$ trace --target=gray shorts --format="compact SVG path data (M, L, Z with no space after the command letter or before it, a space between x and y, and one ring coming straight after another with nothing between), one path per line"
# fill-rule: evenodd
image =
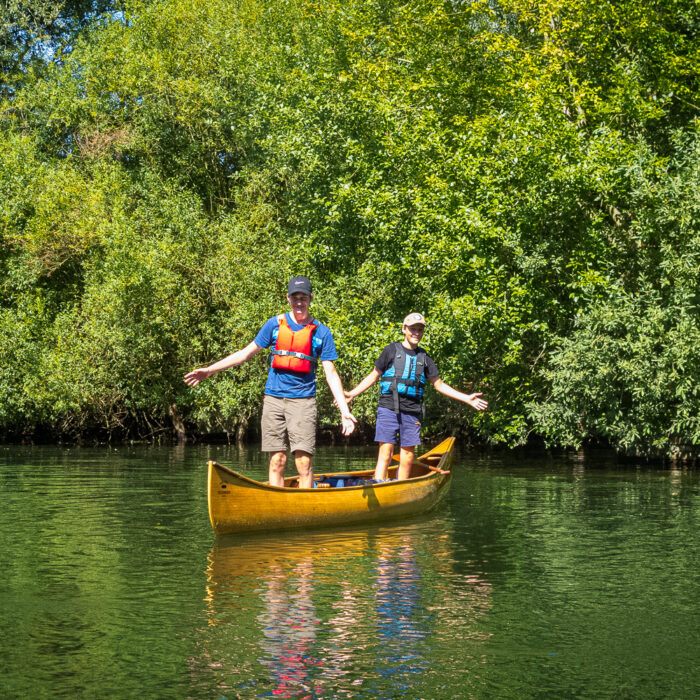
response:
M294 452L298 450L313 454L315 449L316 429L316 397L300 398L282 398L265 395L264 399L261 426L263 452L277 452L286 451L288 447Z

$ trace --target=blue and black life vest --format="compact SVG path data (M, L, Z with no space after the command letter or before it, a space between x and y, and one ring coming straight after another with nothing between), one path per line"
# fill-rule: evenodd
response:
M426 352L419 347L415 355L408 355L401 342L395 342L391 344L394 350L394 359L392 364L384 373L381 378L380 388L381 394L386 395L393 394L394 402L394 411L399 414L399 396L405 396L415 398L422 404L422 399L425 387L425 362Z

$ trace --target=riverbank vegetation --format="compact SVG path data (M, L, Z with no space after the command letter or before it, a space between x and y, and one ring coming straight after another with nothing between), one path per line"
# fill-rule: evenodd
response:
M696 456L700 445L700 134L700 29L694 0L494 0L196 0L48 1L9 1L0 12L1 107L0 112L0 434L6 439L98 437L104 439L223 434L244 436L257 425L265 374L263 357L189 390L181 376L250 342L265 318L282 310L288 277L306 273L316 286L312 313L333 328L340 354L338 368L347 387L364 377L384 344L399 337L400 319L417 309L429 320L425 343L447 382L465 391L482 391L491 408L481 415L429 392L427 433L458 429L476 443L514 446L537 440L553 446L609 445L621 453L684 458ZM369 425L377 398L369 392L354 404L355 415ZM335 425L337 413L323 388L319 404L322 427Z

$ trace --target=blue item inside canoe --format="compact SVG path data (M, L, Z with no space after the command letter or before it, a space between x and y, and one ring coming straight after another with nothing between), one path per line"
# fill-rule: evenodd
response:
M340 488L345 487L370 485L390 481L389 479L383 480L368 479L360 477L346 477L338 475L326 476L318 478L314 481L314 488L318 488L318 484L328 484L330 488Z

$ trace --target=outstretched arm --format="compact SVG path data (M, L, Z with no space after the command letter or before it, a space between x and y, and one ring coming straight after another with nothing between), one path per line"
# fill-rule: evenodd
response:
M210 376L219 372L241 364L247 361L263 349L252 341L249 345L242 349L205 368L198 368L184 376L184 381L188 386L193 387Z
M353 390L344 393L345 397L348 401L361 394L373 385L379 379L381 375L375 367Z
M487 402L480 398L482 393L465 394L451 387L438 377L433 377L431 381L438 392L450 398L466 403L476 410L480 411L485 410L488 406Z
M322 364L325 374L326 380L341 414L342 428L342 434L347 436L353 433L357 420L350 412L344 394L341 380L338 374L333 361L325 360Z

